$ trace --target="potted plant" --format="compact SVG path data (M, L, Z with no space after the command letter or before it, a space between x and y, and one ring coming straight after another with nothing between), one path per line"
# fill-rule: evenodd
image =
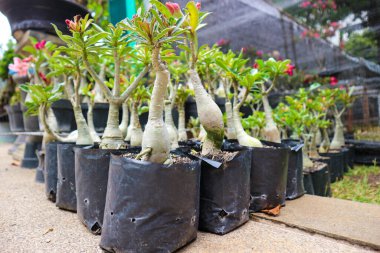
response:
M77 58L95 82L101 89L109 104L107 124L99 145L99 148L95 146L86 148L79 148L75 149L75 177L77 201L77 214L80 219L92 233L98 234L101 230L103 220L103 216L108 178L108 166L111 152L121 153L120 149L125 149L126 145L124 141L123 135L119 127L119 108L130 96L150 68L148 58L143 52L135 51L128 44L127 37L120 23L115 26L110 24L107 30L104 30L93 22L88 16L82 18L76 15L73 20L66 20L67 25L71 35L65 35L55 26L56 34L66 43L66 47L57 48L61 51L71 53ZM127 54L138 59L145 66L137 76L131 75L128 81L129 85L122 94L121 91L121 63ZM113 78L105 81L102 78L96 71L94 67L98 65L100 57L108 58L113 64ZM109 82L113 83L111 90L107 84Z
M110 251L164 251L173 252L196 238L198 219L199 181L200 169L199 162L176 156L170 156L170 141L166 125L163 120L164 104L170 79L170 73L166 64L164 48L179 40L184 31L181 27L186 18L176 20L171 11L158 1L152 0L152 8L146 11L140 9L133 18L124 20L120 25L130 33L130 38L150 56L155 78L152 94L149 105L149 116L143 135L141 152L136 155L112 156L111 161L103 228L100 245L104 249Z

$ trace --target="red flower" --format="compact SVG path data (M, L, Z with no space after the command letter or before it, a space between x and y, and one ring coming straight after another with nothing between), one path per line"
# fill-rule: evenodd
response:
M39 77L47 84L49 83L49 81L45 75L41 72L38 72Z
M300 6L302 8L306 8L310 6L311 4L311 2L309 1L305 1L301 3Z
M313 38L320 38L320 34L317 32L315 32L313 36L315 37Z
M295 66L290 64L287 64L287 69L283 72L289 75L290 76L294 75L293 74L293 70L295 69Z
M262 57L263 55L263 51L262 50L258 50L257 49L256 54L258 57Z
M258 69L259 67L260 66L256 63L254 63L253 66L253 68Z
M335 77L334 76L330 77L330 85L333 86L337 85L338 81L339 80Z
M333 23L332 21L330 25L334 28L338 28L339 27L339 23L334 21Z
M308 30L304 30L301 34L301 37L304 38L308 35Z
M196 4L197 9L200 10L201 8L201 4L202 3L198 2Z
M46 40L43 40L41 41L37 43L36 43L34 47L38 50L40 50L44 48L46 44Z
M223 46L228 44L229 42L230 41L223 39L219 39L221 40L218 40L216 44L218 45L216 46Z
M171 13L173 15L176 17L181 17L182 15L180 8L180 5L178 3L166 2L166 4L165 4L168 9Z

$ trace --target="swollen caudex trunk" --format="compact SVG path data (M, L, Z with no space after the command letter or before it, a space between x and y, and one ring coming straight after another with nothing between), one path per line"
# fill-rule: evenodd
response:
M316 145L320 145L322 141L322 134L320 130L319 128L316 134Z
M145 130L143 134L142 147L142 152L148 152L142 158L142 159L157 163L164 163L169 160L170 146L169 134L163 120L164 100L167 91L167 87L170 81L170 74L165 65L160 62L160 48L154 48L152 54L152 63L156 73L156 77L151 98L151 102L149 106L149 110L148 121L145 127Z
M201 123L206 132L206 136L204 140L201 154L205 156L219 152L220 152L223 140L224 134L224 125L222 113L218 106L204 88L199 77L198 73L193 69L189 69L189 75L194 88L198 115Z
M88 126L90 130L90 133L94 142L99 143L100 143L101 140L97 133L95 129L93 117L93 103L89 102L88 103L88 107L87 118Z
M127 129L127 133L126 136L124 140L126 141L130 141L131 139L132 130L134 122L132 114L134 112L131 112L131 119Z
M318 151L317 152L316 138L317 134L317 130L313 129L312 133L311 134L311 142L309 148L309 156L313 158L318 158L320 157Z
M77 105L73 104L73 108L75 119L77 125L78 135L76 142L77 145L93 145L93 139L90 133L90 130L82 113L82 110L80 105Z
M132 106L131 119L131 123L133 120L133 124L131 129L130 142L131 146L141 146L142 142L143 133L140 122L138 114L138 102L133 102Z
M166 100L165 103L165 124L167 128L169 136L170 142L170 147L172 150L178 148L178 135L177 130L174 124L174 122L172 116L172 109L171 102L170 100Z
M323 139L320 145L319 152L322 153L327 153L329 151L330 145L330 141L327 130L326 128L323 128Z
M330 146L330 149L340 149L345 145L344 132L344 128L343 124L339 115L334 115L335 121L335 131L333 139Z
M257 139L249 135L245 132L243 127L241 121L239 113L239 108L235 106L233 112L233 119L234 125L236 132L236 137L238 140L239 144L243 146L254 147L261 147L263 146L261 142Z
M178 105L178 141L187 141L187 134L185 126L185 112L184 105L182 104L180 105Z
M123 137L122 133L119 128L119 110L120 104L116 101L110 99L109 104L109 111L108 115L107 124L100 144L100 148L103 149L116 149L125 148L125 144L123 141Z
M119 128L123 135L123 138L126 138L128 129L129 114L128 105L127 101L125 101L122 105L122 120L119 126Z
M308 155L309 151L309 146L310 146L309 142L308 137L307 135L303 135L304 147L302 148L303 160L303 166L304 168L308 168L313 167L313 163L309 157Z
M236 131L235 129L233 116L232 105L230 101L228 99L225 104L226 113L227 119L227 132L226 134L228 139L237 139Z
M265 114L265 118L266 124L263 130L264 138L268 141L279 143L281 143L281 140L280 133L273 119L272 110L270 106L269 101L267 95L263 95L262 98L263 106Z

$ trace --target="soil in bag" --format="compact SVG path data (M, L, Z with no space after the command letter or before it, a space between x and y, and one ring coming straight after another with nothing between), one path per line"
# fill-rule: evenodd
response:
M56 206L62 209L76 212L76 208L77 202L76 198L75 175L75 161L74 148L84 147L84 146L71 143L69 144L58 144L57 151L57 166L58 172L57 191Z
M252 148L251 184L251 198L250 211L255 212L261 211L268 212L274 215L278 214L278 211L273 212L269 211L273 209L279 210L278 208L285 205L289 154L289 149L284 144L262 141L264 148Z
M111 252L173 252L196 239L198 223L199 205L200 160L192 161L188 158L173 159L173 165L165 165L131 159L124 156L118 156L112 155L111 158L105 211L100 246L104 250Z
M241 147L238 149L225 148L219 155L212 157L201 157L201 174L200 197L200 212L199 229L201 230L223 235L231 231L240 226L249 220L250 184L251 150Z
M320 153L321 156L330 158L328 162L330 171L330 175L331 183L333 183L342 179L343 179L344 169L344 153L339 150L331 150L327 153Z
M121 154L127 151L123 150L114 150L100 149L91 145L91 147L77 148L74 149L75 153L75 180L77 203L77 214L81 222L94 234L100 234L103 222L103 218L107 188L109 165L111 153Z
M57 146L60 142L50 142L46 145L45 150L45 157L44 170L45 192L47 197L50 201L54 202L56 201L57 183L57 170Z
M290 148L288 163L288 170L286 190L286 198L291 200L300 197L305 194L304 184L303 179L304 179L303 170L303 156L302 151L303 143L299 140L290 139L286 139L281 142Z

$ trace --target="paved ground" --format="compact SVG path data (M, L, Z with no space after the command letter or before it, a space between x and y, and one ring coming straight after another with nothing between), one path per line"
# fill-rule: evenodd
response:
M57 252L61 253L70 252L102 252L98 247L100 237L89 234L78 220L75 213L60 210L56 208L54 204L45 199L44 186L34 182L34 171L11 166L11 159L7 152L9 145L0 144L0 252L5 253L12 252ZM219 236L200 232L196 241L180 251L182 253L197 252L216 252L220 253L227 252L336 252L370 252L370 250L345 242L287 227L267 221L251 221L235 231L223 236Z
M324 198L308 195L306 195L302 198L287 202L287 206L282 211L281 215L277 217L271 217L258 213L254 216L277 222L309 231L329 236L334 238L347 240L359 244L372 247L380 251L380 205L362 203L345 200L330 198ZM316 220L310 217L318 217Z

